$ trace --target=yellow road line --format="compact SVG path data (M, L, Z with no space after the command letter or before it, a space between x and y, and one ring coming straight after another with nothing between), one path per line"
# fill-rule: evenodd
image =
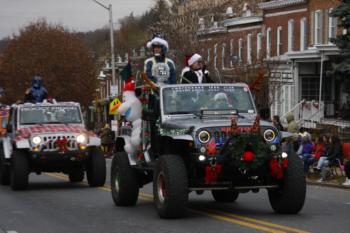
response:
M190 211L211 217L215 219L221 220L251 228L265 232L276 233L292 232L299 233L309 233L309 232L298 229L269 222L251 218L226 212L218 211L210 209L195 209L191 208ZM46 175L61 179L69 180L67 176L63 174L59 173L45 173ZM145 193L139 192L139 198L143 200L147 200L149 201L153 200L153 195ZM99 189L110 192L112 188L108 185L104 185L103 187L97 187ZM80 182L83 184L88 184L85 182Z
M310 233L307 231L303 231L303 230L290 227L272 223L270 222L260 220L247 217L243 216L220 211L208 209L203 209L203 211L205 211L216 214L229 216L233 218L239 219L245 221L254 223L270 227L276 228L290 232L301 233Z
M194 212L199 214L204 215L220 220L225 221L239 225L258 230L266 232L275 233L285 233L285 231L282 231L275 229L263 226L261 226L251 223L239 220L222 215L215 214L202 211L195 209L190 209L191 212Z

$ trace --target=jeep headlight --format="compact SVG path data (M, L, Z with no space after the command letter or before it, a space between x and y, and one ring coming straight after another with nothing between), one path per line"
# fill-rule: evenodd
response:
M76 139L77 143L82 144L86 144L87 143L87 139L86 135L82 134L81 134L77 136Z
M263 135L264 139L268 142L273 142L271 141L275 140L276 136L276 134L272 129L268 129L264 131Z
M32 138L32 142L35 146L39 145L42 141L41 137L39 136L35 136Z
M204 144L208 142L209 142L210 138L210 133L208 131L202 130L204 131L199 132L198 137L199 141Z

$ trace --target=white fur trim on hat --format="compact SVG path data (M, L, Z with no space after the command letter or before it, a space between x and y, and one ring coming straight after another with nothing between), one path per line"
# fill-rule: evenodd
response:
M216 101L220 99L223 99L227 101L228 99L226 94L221 92L219 93L218 93L214 96L214 100Z
M147 48L151 48L154 45L161 45L165 46L168 51L169 47L169 46L167 41L161 38L157 37L154 38L150 41L147 43Z
M190 66L199 60L203 58L198 54L196 54L192 55L192 56L188 61L188 65Z

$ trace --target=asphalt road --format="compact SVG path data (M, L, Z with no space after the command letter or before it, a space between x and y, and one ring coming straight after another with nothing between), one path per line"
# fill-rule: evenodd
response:
M147 185L141 191L138 203L135 207L122 208L114 206L110 193L109 180L103 188L89 188L86 183L72 184L67 181L67 177L61 174L52 173L39 175L31 174L29 190L21 192L15 192L5 186L0 186L0 232L15 233L101 233L122 232L139 233L150 232L154 233L217 232L224 233L281 232L315 232L346 233L350 232L350 190L312 186L308 186L307 199L304 207L299 215L279 215L274 213L270 207L266 191L262 190L256 194L251 193L241 194L236 202L231 204L221 204L215 203L209 192L199 195L191 193L188 213L185 218L173 220L160 219L155 210L152 200L151 185Z

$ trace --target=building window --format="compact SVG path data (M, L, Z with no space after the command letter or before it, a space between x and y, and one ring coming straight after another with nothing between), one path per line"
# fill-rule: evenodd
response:
M337 33L337 18L335 17L327 16L329 17L328 26L328 37L329 43L331 43L330 39L333 38L335 38ZM329 9L329 14L331 13L333 9L331 9L333 8Z
M276 49L277 53L277 56L281 56L279 55L283 54L282 43L282 28L280 25L277 29L277 41L276 39L277 43L276 45L277 51Z
M320 10L319 10L315 12L314 19L314 39L314 44L321 44L322 42L322 15Z
M212 49L208 48L207 53L207 61L209 65L210 61L210 54L211 56L210 52L211 54L211 50Z
M266 56L267 58L271 57L271 28L268 28L266 34Z
M231 39L230 42L230 67L233 67L233 60L232 60L234 55L233 52L233 39Z
M293 51L294 47L294 20L292 19L288 21L288 51Z
M257 35L257 60L259 60L261 55L262 43L262 35L263 34L259 33Z
M238 56L239 62L242 62L242 58L243 46L243 42L242 38L240 38L238 44Z
M300 21L300 51L302 51L306 50L307 46L307 28L306 19L304 16Z
M221 61L222 65L221 63L222 69L225 69L225 61L226 53L225 55L226 51L226 45L224 42L222 45Z
M217 68L217 52L218 44L215 44L214 47L214 67Z
M252 64L252 34L248 34L247 37L247 62L248 64Z

